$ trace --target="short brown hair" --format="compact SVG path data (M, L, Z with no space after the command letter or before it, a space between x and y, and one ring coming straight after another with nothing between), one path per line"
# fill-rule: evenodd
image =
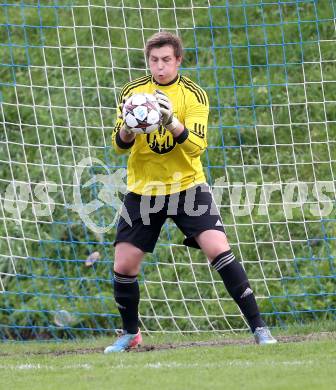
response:
M147 60L149 57L150 53L153 48L159 48L166 45L169 45L173 47L175 57L183 57L183 49L182 40L177 36L176 35L166 31L162 31L157 33L156 33L149 38L146 43L145 48L145 53Z

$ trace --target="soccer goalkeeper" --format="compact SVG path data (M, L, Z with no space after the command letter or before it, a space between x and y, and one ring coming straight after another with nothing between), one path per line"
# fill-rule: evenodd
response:
M112 136L113 145L117 154L130 153L128 160L128 191L124 200L124 207L130 220L126 221L121 215L118 225L115 244L114 281L114 296L123 322L123 333L113 344L105 349L105 353L119 352L138 346L142 340L138 322L138 308L140 297L137 277L144 254L153 251L161 229L167 217L171 217L185 236L185 245L201 249L209 260L212 266L220 275L226 288L244 315L258 344L272 344L276 342L262 319L251 287L244 269L236 259L230 248L218 210L214 205L213 199L205 178L200 158L207 146L207 123L209 111L208 97L204 90L188 78L178 74L183 54L182 41L176 36L168 32L155 33L146 43L145 52L149 64L151 75L136 79L124 86L119 97L118 118ZM124 99L135 93L153 93L159 102L162 116L162 125L154 133L136 135L127 127L121 116Z

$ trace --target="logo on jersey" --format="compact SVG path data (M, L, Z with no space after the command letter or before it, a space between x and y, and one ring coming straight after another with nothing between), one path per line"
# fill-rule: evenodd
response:
M194 128L190 130L190 131L196 135L201 138L204 138L205 136L205 126L197 123L195 123L194 126Z
M175 147L176 143L171 133L162 126L160 126L157 131L147 134L147 142L151 150L156 153L160 154L164 154L169 152Z

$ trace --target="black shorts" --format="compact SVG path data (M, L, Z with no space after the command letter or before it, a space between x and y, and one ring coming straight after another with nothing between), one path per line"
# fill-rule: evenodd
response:
M163 196L148 196L140 195L130 192L126 194L122 211L118 224L116 237L114 245L119 242L128 242L145 252L153 252L154 248L159 236L161 229L167 218L171 218L186 237L184 241L184 245L200 249L194 237L206 230L215 230L224 231L221 218L210 191L208 185L201 184L184 191L175 194Z

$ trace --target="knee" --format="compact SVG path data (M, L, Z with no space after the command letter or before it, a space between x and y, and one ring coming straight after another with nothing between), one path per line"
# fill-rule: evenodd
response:
M144 254L144 252L130 243L121 242L116 244L115 252L114 271L124 275L137 275L140 271L140 267Z
M209 249L205 252L208 259L211 262L223 253L228 252L230 249L230 247L228 247L221 245L214 246L211 248L207 248Z
M220 231L212 230L208 230L199 234L195 239L202 250L210 261L214 260L220 253L226 252L230 250L230 246L226 236L224 232Z

